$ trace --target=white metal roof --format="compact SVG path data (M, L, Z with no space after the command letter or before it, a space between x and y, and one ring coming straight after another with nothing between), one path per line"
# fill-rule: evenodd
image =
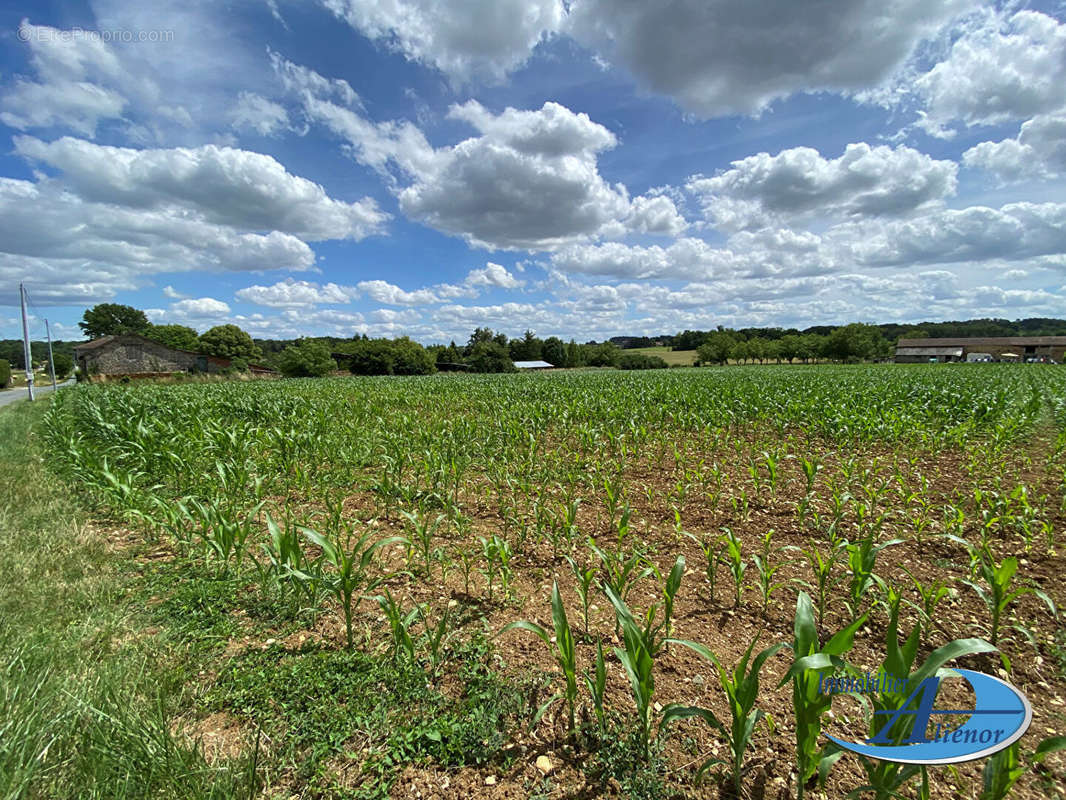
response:
M548 362L541 360L531 360L529 361L515 361L514 364L516 368L521 369L552 368L555 366Z
M897 347L896 352L896 356L954 356L961 357L963 351L963 347Z

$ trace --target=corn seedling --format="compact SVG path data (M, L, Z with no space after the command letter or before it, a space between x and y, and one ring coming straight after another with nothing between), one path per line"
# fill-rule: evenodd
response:
M553 656L564 676L565 682L564 691L548 700L536 713L533 724L537 722L554 702L564 698L568 711L568 734L572 736L575 730L575 707L577 695L577 680L576 651L575 643L559 591L557 582L553 582L552 599L552 613L554 633L554 644L552 635L540 625L526 620L521 620L510 623L501 630L501 634L515 629L528 631L537 636L554 651Z
M597 654L593 673L585 672L585 682L589 691L601 736L603 735L606 729L607 717L604 703L605 699L607 670L603 654L602 642L597 642Z
M784 642L767 647L750 660L756 641L751 642L740 661L731 672L724 668L715 653L702 644L684 640L671 640L692 650L714 667L721 687L727 698L732 718L728 726L722 723L710 709L680 704L671 704L664 709L660 726L661 730L673 720L697 717L712 727L726 740L731 756L729 761L713 757L699 767L697 781L712 767L721 765L729 768L736 797L741 797L742 779L751 766L744 765L746 754L756 729L766 713L756 708L759 686L759 675L766 661L784 647Z
M940 602L950 595L951 591L942 579L932 580L929 584L924 584L907 568L903 567L904 572L910 577L920 598L920 603L912 604L920 613L923 623L923 638L928 639L932 631L935 611Z
M987 642L975 638L955 640L933 651L919 667L914 666L920 642L920 625L914 628L901 646L898 627L901 598L892 586L887 586L889 621L885 636L885 657L878 671L889 675L909 677L902 688L867 695L871 706L868 742L900 744L913 734L925 734L921 731L913 731L915 715L896 714L921 691L925 702L924 692L935 691L937 671L950 661L965 655L995 651L994 647ZM888 800L899 796L906 785L917 776L927 784L926 768L917 765L871 759L864 756L859 756L867 782L855 792L872 791L876 800ZM877 724L888 714L888 724Z
M709 597L712 605L715 601L717 576L719 564L723 560L725 549L725 544L721 536L702 540L689 533L684 534L698 545L704 554L705 560L704 566L705 574L708 585Z
M575 588L581 601L583 626L583 632L586 638L589 634L589 612L590 592L595 583L598 568L594 566L585 567L579 565L571 556L565 556L566 560L570 566L576 581Z
M1055 605L1049 596L1038 588L1027 586L1012 588L1012 584L1018 568L1018 560L1013 557L1006 558L997 566L989 550L984 549L979 565L980 574L985 583L984 587L973 581L963 579L963 583L975 591L987 608L991 617L990 639L994 647L998 644L1002 618L1008 607L1021 596L1031 594L1043 601L1053 616L1057 617ZM1010 662L1006 654L1001 654L1005 667L1010 670Z
M408 569L411 568L412 555L416 553L420 558L422 566L422 574L428 575L434 558L433 549L434 538L440 525L445 518L443 514L439 514L432 522L426 518L421 518L416 514L401 510L401 515L407 519L410 524L411 532L408 548Z
M775 581L774 577L779 570L789 562L772 563L771 554L773 532L772 528L764 535L762 553L753 555L752 559L758 575L758 585L763 601L762 612L764 616L768 613L768 607L773 593L787 585L787 581Z
M495 578L500 578L501 588L506 596L508 592L511 576L510 559L512 554L509 544L498 536L494 535L490 537L479 537L485 565L481 572L486 579L489 600L493 598Z
M603 585L612 590L622 601L626 600L634 585L640 580L653 574L654 568L648 565L643 554L638 551L625 555L622 551L614 552L600 548L590 539L589 546L600 560L603 566Z
M744 578L748 565L747 560L743 557L742 544L730 528L724 528L725 534L726 556L728 569L733 579L734 595L734 607L740 607L743 591L745 587Z
M793 689L793 709L795 717L797 773L797 799L801 800L816 774L821 774L822 780L842 751L834 752L823 747L820 741L822 716L831 708L831 695L820 691L820 670L840 671L849 669L844 657L852 648L855 633L868 617L866 613L834 635L824 646L820 644L815 623L811 598L804 592L799 592L794 619L793 664L780 683L778 689L791 681Z
M316 575L298 573L298 577L313 583L320 582L323 588L337 599L341 606L344 615L347 646L350 650L353 646L352 622L354 609L363 592L373 591L387 576L372 577L369 573L377 551L383 547L395 544L408 544L404 537L394 536L372 541L373 530L369 528L356 539L352 531L346 535L338 533L334 539L328 539L314 530L302 528L302 532L309 542L321 548L324 561L332 566L334 570L323 570Z
M654 658L656 646L648 630L640 627L622 598L609 587L605 587L605 593L614 607L618 623L622 630L624 648L612 648L622 664L629 680L639 721L642 746L645 760L650 756L651 709L654 692Z
M901 539L894 539L875 546L871 535L856 544L847 544L845 547L850 575L849 584L849 598L846 605L852 617L857 615L861 604L866 597L868 590L875 587L884 592L885 582L874 572L878 555L885 548L901 543Z
M998 752L986 761L982 774L982 791L977 800L1003 800L1007 797L1017 780L1035 765L1040 763L1046 756L1066 749L1066 736L1044 738L1038 745L1030 757L1031 766L1022 766L1020 755L1020 744L1016 742L1005 749Z
M419 616L419 606L413 609L405 614L400 606L394 600L387 588L384 594L375 598L389 623L392 642L392 656L394 660L403 661L413 665L416 661L415 643L410 631L412 626Z

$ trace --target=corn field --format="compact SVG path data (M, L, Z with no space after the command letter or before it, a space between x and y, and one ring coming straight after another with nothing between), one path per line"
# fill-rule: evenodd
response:
M42 428L53 470L100 515L199 576L224 576L243 598L254 597L277 641L297 655L310 651L285 644L293 634L325 650L363 652L417 671L432 686L446 686L461 668L462 642L481 634L505 673L541 675L542 690L531 693L520 725L483 760L371 769L358 753L372 751L373 731L346 742L299 744L354 754L344 787L358 797L403 790L409 766L471 769L534 794L531 781L567 797L584 791L621 796L765 796L1062 797L1066 724L1066 640L1061 627L1063 522L1066 518L1066 370L1012 365L872 365L664 370L645 373L598 371L528 375L300 380L178 385L84 386L58 394ZM1030 735L985 762L927 768L870 760L832 748L824 732L855 740L876 727L871 705L818 693L815 669L840 675L885 671L910 676L953 665L999 674L1026 693L1036 713ZM626 769L590 771L620 738L633 743ZM306 778L289 763L264 774L263 786L300 785ZM551 775L531 768L535 754L552 753ZM251 727L254 713L234 706L226 711Z

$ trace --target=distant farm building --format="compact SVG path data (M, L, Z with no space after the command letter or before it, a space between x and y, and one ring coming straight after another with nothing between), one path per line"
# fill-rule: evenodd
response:
M514 366L520 370L530 370L551 369L555 366L543 360L529 360L527 361L515 361Z
M205 355L194 352L172 348L138 335L128 334L101 337L85 343L74 346L75 360L82 373L90 378L97 377L158 377L180 372L221 373L232 365L229 359ZM257 365L249 365L249 371L256 374L269 374L273 370Z
M897 363L954 362L996 361L1013 363L1040 361L1062 363L1066 354L1066 336L1040 336L1036 337L1000 337L899 339L894 357Z

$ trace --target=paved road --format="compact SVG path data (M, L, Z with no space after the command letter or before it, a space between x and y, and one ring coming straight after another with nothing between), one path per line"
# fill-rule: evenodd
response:
M27 399L28 395L25 386L14 389L0 391L0 407L5 406L18 401ZM50 382L43 385L36 385L34 390L35 398L39 398L53 391ZM59 388L76 384L73 378L59 384Z

